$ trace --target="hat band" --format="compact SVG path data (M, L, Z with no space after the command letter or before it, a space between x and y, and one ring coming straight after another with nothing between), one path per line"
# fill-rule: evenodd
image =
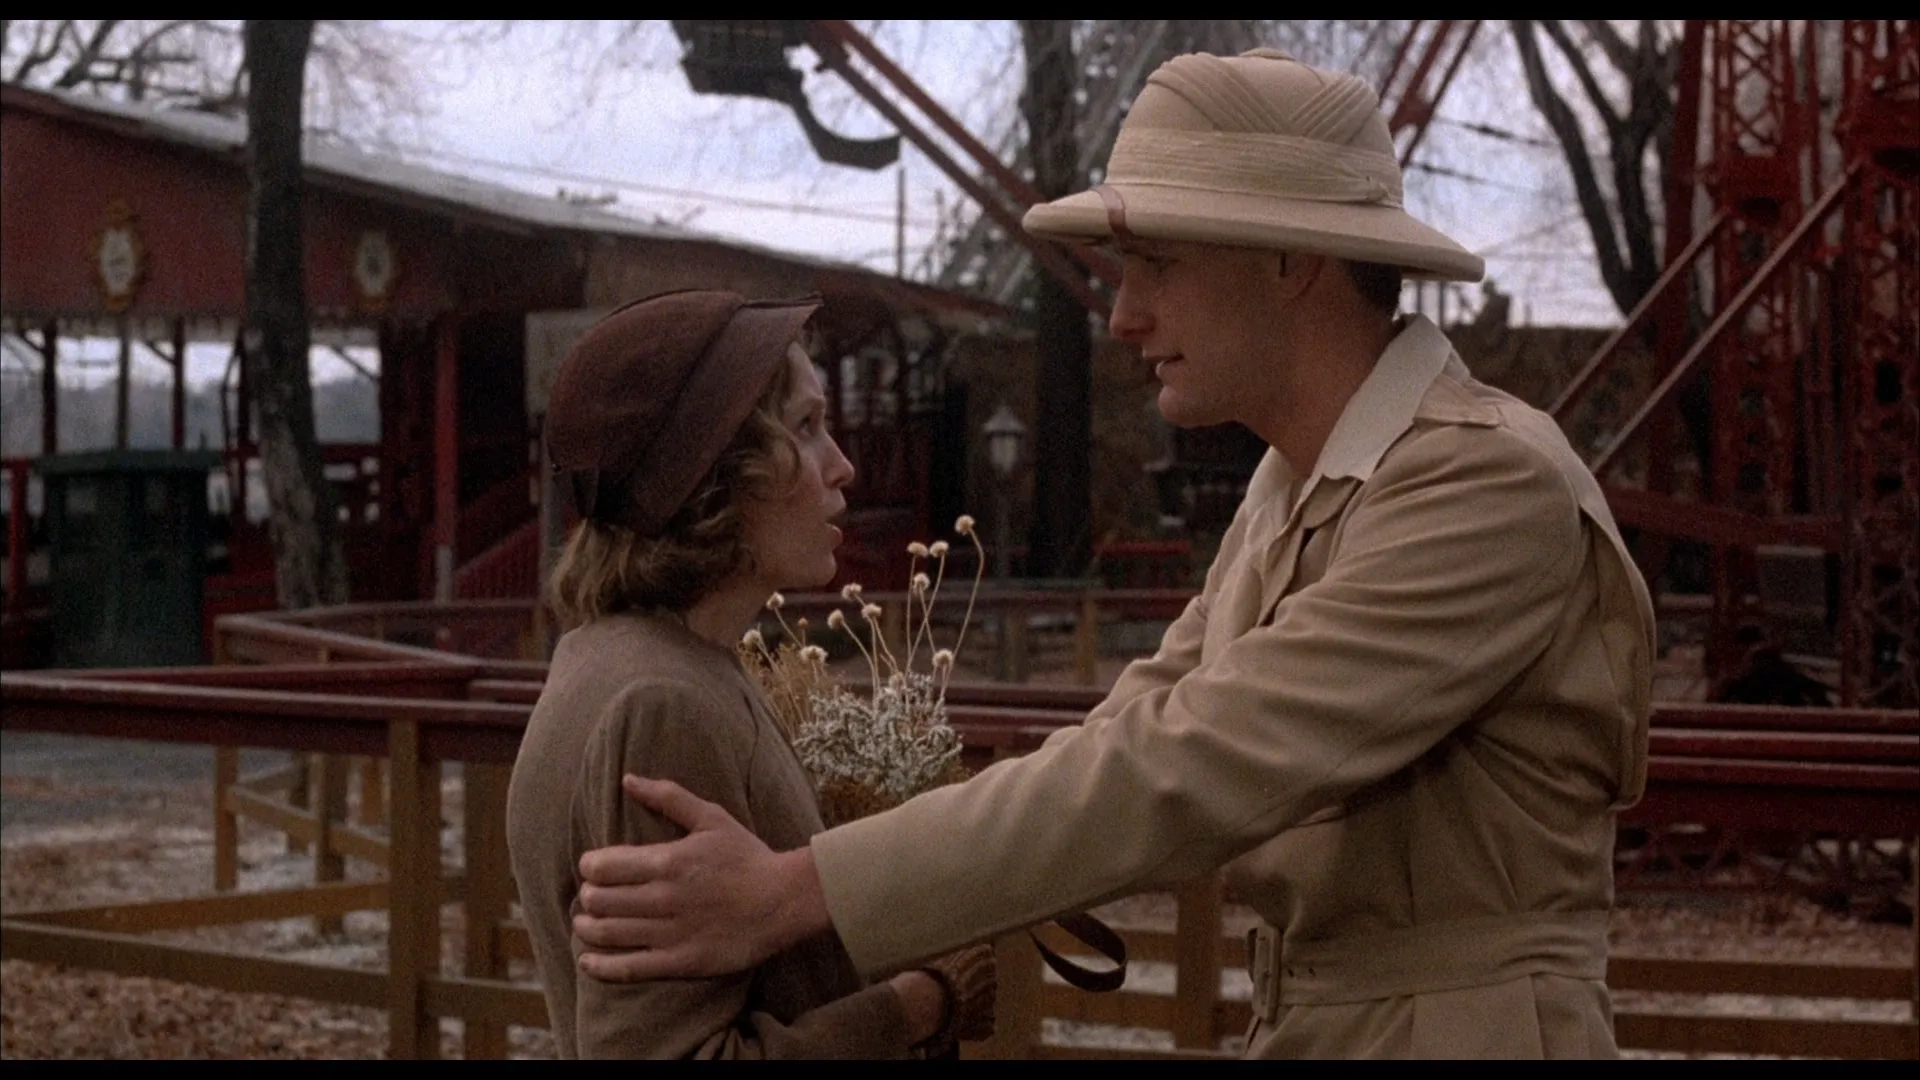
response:
M1318 140L1284 135L1242 132L1200 132L1165 129L1122 130L1116 139L1105 179L1108 184L1138 184L1319 202L1373 204L1396 208L1403 206L1398 163L1389 155L1334 145Z

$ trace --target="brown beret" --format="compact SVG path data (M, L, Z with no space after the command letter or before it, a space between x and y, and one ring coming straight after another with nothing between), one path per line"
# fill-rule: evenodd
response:
M656 536L709 472L785 362L788 348L820 305L819 297L753 302L736 293L714 290L685 290L647 297L615 310L589 329L561 362L550 395L544 433L555 474L581 516Z

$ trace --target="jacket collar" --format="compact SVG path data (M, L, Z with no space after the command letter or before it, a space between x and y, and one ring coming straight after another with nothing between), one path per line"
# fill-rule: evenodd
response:
M1290 518L1292 509L1309 502L1324 478L1367 481L1389 447L1409 429L1434 382L1450 363L1458 364L1453 347L1442 331L1427 316L1404 316L1402 329L1387 346L1366 380L1347 403L1311 471L1300 485L1282 455L1269 448L1249 485L1249 498L1269 499L1287 492L1293 495L1276 509Z

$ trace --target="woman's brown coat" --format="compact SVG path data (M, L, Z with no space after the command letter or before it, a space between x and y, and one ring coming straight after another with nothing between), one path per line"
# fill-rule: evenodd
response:
M777 851L803 846L822 826L807 774L772 719L758 688L729 651L695 637L678 619L661 614L606 617L564 635L555 651L545 689L534 710L510 781L507 830L514 874L550 1012L557 1047L562 1057L654 1057L878 1058L908 1056L906 1024L898 994L884 983L865 988L844 950L830 934L809 940L744 974L722 978L609 985L578 973L577 960L584 947L571 933L583 852L608 845L653 843L674 838L683 831L621 794L623 771L675 781L702 798L720 805Z

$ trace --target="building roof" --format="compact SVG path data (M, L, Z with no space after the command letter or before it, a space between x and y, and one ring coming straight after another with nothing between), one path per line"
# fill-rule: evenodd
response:
M884 279L866 267L700 232L670 223L645 220L433 169L309 134L303 141L303 159L310 181L330 187L413 203L512 231L560 231L651 240L706 242L800 264ZM245 154L246 120L187 109L168 109L115 101L76 92L0 86L0 101L8 108L22 108L112 131L122 136L154 140L239 160ZM908 283L927 290L935 287Z

